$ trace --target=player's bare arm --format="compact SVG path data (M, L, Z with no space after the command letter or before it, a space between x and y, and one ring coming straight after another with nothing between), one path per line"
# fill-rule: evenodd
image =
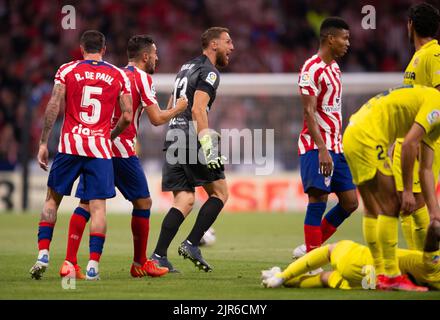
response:
M56 120L57 119L61 104L64 100L65 96L65 85L59 83L54 86L51 97L47 105L45 113L44 121L44 125L40 140L40 145L38 155L38 161L41 168L46 171L48 170L48 160L49 154L47 146L48 139L51 131Z
M404 214L409 214L415 210L416 203L414 197L412 188L413 184L413 174L414 164L418 154L419 150L420 143L422 139L425 134L425 131L423 127L417 123L414 123L410 130L407 134L402 144L401 160L402 172L403 185L404 189L402 193L402 197L401 210Z
M434 150L424 143L422 143L421 150L421 158L419 171L419 175L421 183L422 192L427 206L430 214L431 221L436 220L440 222L440 209L435 192L435 181L434 174L432 170L434 159Z
M197 133L205 132L209 128L208 123L208 116L206 110L208 104L211 97L205 92L200 90L196 90L194 96L194 101L192 109L192 116L194 121L196 121L197 127Z
M111 133L111 140L113 140L122 132L129 126L132 120L132 98L131 94L122 94L119 99L119 103L121 111L121 116L118 121L117 124Z
M313 140L318 147L319 155L319 169L321 173L325 176L331 176L333 169L333 162L330 154L319 131L319 127L317 123L315 113L317 109L317 96L301 95L301 99L304 109L304 117L306 121L308 129Z
M188 102L185 97L181 97L177 99L175 107L169 108L167 106L167 110L162 110L157 104L153 104L149 106L145 107L145 109L150 121L154 126L158 126L163 124L167 122L174 117L182 112L187 108Z

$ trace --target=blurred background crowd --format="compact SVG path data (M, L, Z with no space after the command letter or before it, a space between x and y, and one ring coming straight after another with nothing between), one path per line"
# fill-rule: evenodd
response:
M109 0L79 1L20 0L12 1L0 0L0 96L0 170L14 170L26 150L32 156L36 155L45 107L51 92L55 72L62 63L81 58L78 44L81 33L87 29L97 29L104 33L107 39L107 50L105 60L122 67L127 63L125 51L128 38L133 34L146 33L153 35L158 47L159 59L157 73L176 73L181 64L200 53L200 34L210 26L224 26L229 28L235 47L229 66L222 72L233 73L284 73L299 72L303 62L317 50L319 25L326 16L337 15L345 18L351 28L350 51L340 63L342 72L402 72L414 52L407 38L407 9L417 1L403 0L371 1L267 0L135 0L113 1ZM296 169L298 161L296 154L297 137L302 125L302 108L297 98L290 97L218 97L212 116L212 128L275 128L277 168L284 170ZM143 125L140 142L142 159L160 162L164 128L152 128L148 125ZM61 29L62 7L66 4L73 5L76 10L76 30L65 30ZM376 12L376 30L364 30L361 26L363 5L374 5ZM62 113L52 135L51 147L52 157L56 151L59 129L62 123ZM23 147L24 134L29 134L30 141L25 151ZM167 99L166 95L159 95L159 101L164 105ZM142 145L142 141L149 141L148 146Z

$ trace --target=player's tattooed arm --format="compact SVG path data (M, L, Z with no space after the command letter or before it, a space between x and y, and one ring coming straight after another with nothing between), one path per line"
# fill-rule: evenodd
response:
M47 105L44 118L44 124L43 129L40 140L40 144L47 144L50 133L56 120L57 119L61 104L65 97L65 84L55 84L54 89L53 87L52 95Z
M119 99L119 103L121 111L121 116L119 119L117 124L111 133L111 140L113 140L128 127L132 120L132 111L133 113L132 104L132 98L131 94L122 94Z
M51 97L47 105L44 118L44 124L42 132L40 139L39 151L37 157L40 167L47 172L48 168L49 154L47 144L50 133L57 118L60 109L61 103L63 103L65 99L65 85L60 83L54 85Z

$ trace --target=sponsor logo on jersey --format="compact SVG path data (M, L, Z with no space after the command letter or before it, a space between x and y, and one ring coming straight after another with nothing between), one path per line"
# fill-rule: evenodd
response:
M404 73L404 79L416 80L414 79L416 79L416 75L415 72L408 72L408 71Z
M433 123L437 122L440 117L440 110L433 110L432 112L428 114L427 121L428 119L429 124L433 124Z
M214 86L214 84L217 78L217 76L215 72L210 72L205 80L207 82L213 86Z

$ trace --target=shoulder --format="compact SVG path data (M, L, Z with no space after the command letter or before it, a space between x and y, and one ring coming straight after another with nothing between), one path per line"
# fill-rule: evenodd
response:
M306 72L316 72L316 71L324 68L325 67L325 63L323 63L320 57L316 54L314 55L305 61L301 69L301 73Z
M58 69L58 72L64 72L69 71L76 67L81 61L82 60L75 60L61 65Z

